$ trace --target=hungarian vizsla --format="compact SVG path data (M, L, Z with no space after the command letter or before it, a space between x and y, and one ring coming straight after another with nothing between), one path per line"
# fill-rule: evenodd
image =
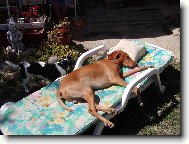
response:
M59 87L56 94L59 104L67 110L71 112L73 110L71 109L65 105L65 101L71 101L75 103L77 102L84 101L88 103L88 112L92 115L104 122L105 126L109 126L110 128L114 126L114 124L105 118L98 114L97 110L100 110L105 112L109 114L116 114L116 109L103 106L98 104L95 100L95 98L93 90L98 89L102 89L110 86L115 84L121 86L126 87L128 84L121 78L126 77L127 77L135 73L146 69L150 67L147 66L143 67L136 67L136 62L133 61L127 54L122 51L116 51L108 55L108 57L104 59L80 68L70 73L61 80ZM142 105L143 105L140 95L139 91L136 87L133 91L137 95L137 99L141 106ZM135 68L127 72L122 74L121 71L121 67L124 66L131 68L135 67Z

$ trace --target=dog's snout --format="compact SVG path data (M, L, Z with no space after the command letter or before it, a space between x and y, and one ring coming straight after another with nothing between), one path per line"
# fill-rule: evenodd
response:
M131 59L126 59L123 63L124 66L131 68L135 67L137 64L136 62Z

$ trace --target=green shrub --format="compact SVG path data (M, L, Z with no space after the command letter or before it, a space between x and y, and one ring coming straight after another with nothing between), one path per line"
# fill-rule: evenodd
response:
M1 60L8 60L13 62L18 63L24 60L27 61L31 62L38 61L48 61L49 57L50 57L53 55L58 57L58 59L61 59L67 57L65 56L70 56L77 60L77 59L81 54L85 52L84 48L80 46L74 44L68 45L62 45L57 43L49 42L43 42L39 47L31 51L24 52L23 54L19 55L19 56L13 53L8 53L4 50L2 50L1 54L0 52L0 56Z

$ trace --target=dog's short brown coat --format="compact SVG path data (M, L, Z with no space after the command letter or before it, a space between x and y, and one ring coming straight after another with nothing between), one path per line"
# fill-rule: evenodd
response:
M96 103L93 90L98 89L100 89L108 87L114 84L119 85L125 87L127 86L127 84L122 78L133 74L139 71L147 69L149 67L136 67L136 63L125 53L122 51L116 51L112 53L106 57L108 58L95 62L95 63L84 66L72 72L63 78L60 83L59 87L56 94L59 104L69 111L73 110L66 106L64 102L65 100L70 101L79 101L83 100L87 102L88 104L88 110L90 114L91 114L102 121L103 121L106 126L112 127L115 125L114 124L100 115L95 111L100 110L110 114L114 114L116 113L116 109L103 106ZM121 67L123 66L130 67L130 68L134 67L134 69L133 69L128 72L121 74ZM140 98L138 89L136 88L132 91L138 95L138 100L142 105L142 102Z

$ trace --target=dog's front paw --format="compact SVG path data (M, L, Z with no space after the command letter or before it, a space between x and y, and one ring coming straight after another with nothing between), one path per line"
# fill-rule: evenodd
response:
M104 123L104 125L109 127L112 128L114 127L114 124L108 120L107 119Z
M136 68L139 68L139 71L143 71L148 69L149 68L154 68L154 66L140 66Z
M149 66L146 66L142 67L142 70L145 70L149 68L156 68L153 66L147 65Z
M117 110L113 108L108 108L107 113L109 114L116 115L117 114Z

